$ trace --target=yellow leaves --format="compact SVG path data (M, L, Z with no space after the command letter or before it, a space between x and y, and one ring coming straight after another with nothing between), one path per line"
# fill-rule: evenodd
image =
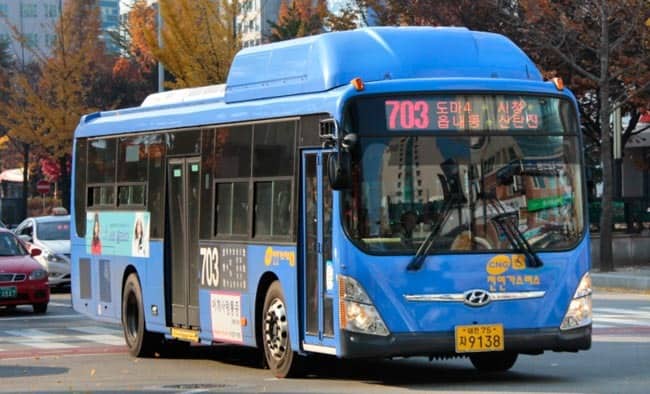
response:
M171 86L176 88L202 86L224 82L234 55L239 48L239 40L232 24L238 12L238 3L227 0L160 0L159 5L163 21L163 46L159 45L156 31L151 27L144 27L144 37L154 56L162 62L166 70L174 76L177 82Z
M6 136L0 136L0 149L4 149L6 145L9 141L9 137L5 135Z
M55 157L70 154L73 133L82 115L96 110L89 102L93 94L93 82L96 78L98 65L101 61L103 54L102 44L99 38L99 9L91 2L67 2L56 28L58 35L50 58L39 58L38 68L14 75L11 84L5 92L9 98L0 110L0 125L8 131L8 135L24 143L40 145Z
M650 28L650 17L646 19L645 24L646 27Z

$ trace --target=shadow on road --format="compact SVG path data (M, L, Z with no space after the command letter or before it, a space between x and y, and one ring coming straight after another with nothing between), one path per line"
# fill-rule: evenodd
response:
M372 384L415 389L419 386L430 389L431 385L449 385L467 389L473 387L479 388L486 383L506 384L566 383L567 379L533 370L525 372L515 370L503 373L491 373L481 372L473 368L468 360L454 359L429 362L426 358L415 358L391 360L347 360L315 355L307 358L302 357L298 361L302 363L302 374L297 378L307 380L313 379L362 381ZM180 349L174 354L164 354L164 358L185 359L204 359L249 368L264 368L263 355L260 350L234 346L225 345L215 347L199 346Z
M0 366L0 379L5 378L33 377L65 374L69 372L69 368L61 367L33 366L25 366L15 365L13 366Z
M448 361L444 360L428 362L426 358L418 358L391 360L343 360L332 358L318 357L308 359L304 378L311 379L349 380L362 381L372 384L415 389L421 385L423 389L430 389L432 385L439 386L444 385L457 386L464 389L474 387L478 389L487 383L506 384L523 383L527 384L561 382L565 380L549 375L513 371L498 373L491 373L481 372L475 369L467 362L467 367L457 360Z

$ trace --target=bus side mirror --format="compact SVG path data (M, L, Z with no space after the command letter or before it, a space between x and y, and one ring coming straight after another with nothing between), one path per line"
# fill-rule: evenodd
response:
M351 182L350 178L351 176L351 166L350 153L345 151L340 152L333 152L329 157L327 165L327 172L330 185L333 190L340 190L349 189Z

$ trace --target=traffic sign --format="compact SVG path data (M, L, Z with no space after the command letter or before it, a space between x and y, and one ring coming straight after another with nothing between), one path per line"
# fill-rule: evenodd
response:
M37 191L41 194L45 194L49 192L50 190L50 183L44 180L42 180L37 182Z

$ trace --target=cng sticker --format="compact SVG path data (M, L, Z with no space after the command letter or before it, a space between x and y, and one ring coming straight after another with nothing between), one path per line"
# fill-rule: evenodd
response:
M268 266L272 265L277 266L282 262L287 262L291 267L295 267L295 252L288 250L281 250L273 249L273 247L267 247L264 257L264 265Z
M486 268L487 273L494 275L500 275L506 272L510 268L511 264L511 260L509 256L505 255L497 255L488 261Z
M525 255L521 254L516 254L518 255L512 255L512 268L515 270L522 270L526 269L526 259Z

